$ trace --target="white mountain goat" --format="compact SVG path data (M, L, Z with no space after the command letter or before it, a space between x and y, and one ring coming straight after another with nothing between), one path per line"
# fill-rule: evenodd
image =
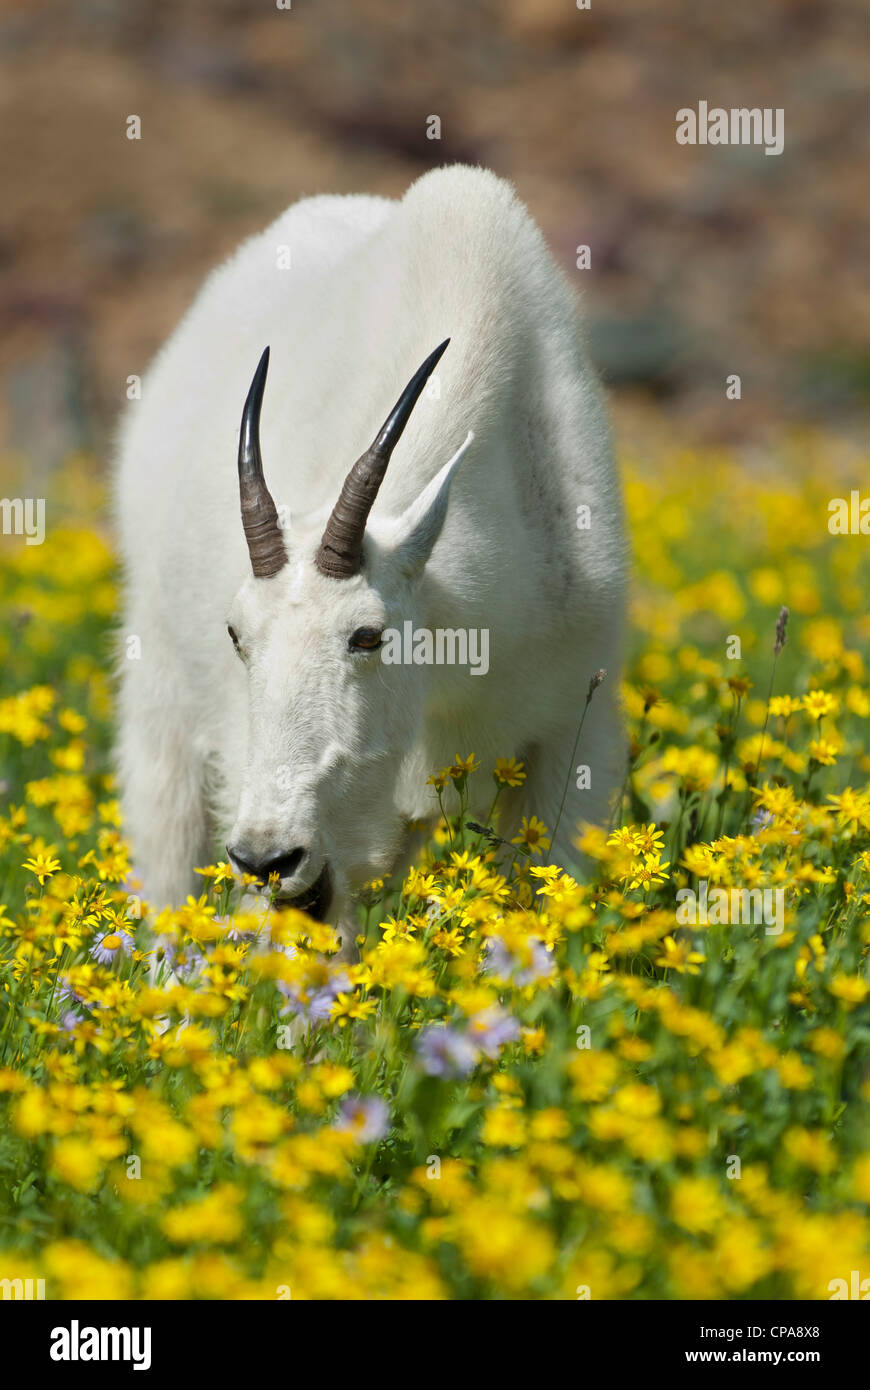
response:
M353 890L402 862L410 822L438 814L430 772L473 750L483 769L471 782L471 813L484 820L493 789L488 773L498 756L522 758L529 778L506 799L500 834L514 834L521 814L537 814L552 830L568 780L568 794L553 857L568 856L577 821L602 819L625 758L618 702L625 579L622 501L600 392L583 349L576 298L511 187L487 171L457 165L427 173L398 201L366 196L316 197L297 202L214 273L150 370L123 426L116 492L117 519L126 570L126 605L122 623L119 764L125 822L146 897L154 907L182 901L198 882L192 871L225 843L235 869L280 880L278 895L329 921L347 923ZM591 702L576 760L591 769L588 790L570 756L591 677L602 666L609 675ZM470 633L477 664L448 664Z

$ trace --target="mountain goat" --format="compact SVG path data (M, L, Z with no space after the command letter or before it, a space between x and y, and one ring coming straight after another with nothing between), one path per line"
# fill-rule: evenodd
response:
M118 761L126 829L147 900L155 906L182 901L197 883L192 871L225 843L234 868L280 884L277 896L331 922L347 922L353 891L401 862L411 822L438 814L429 773L472 750L486 773L501 755L522 759L528 780L505 798L500 833L515 833L521 815L534 813L553 829L568 778L569 792L552 855L567 854L577 821L602 819L625 758L618 699L625 579L622 503L600 391L583 349L576 298L511 187L488 171L455 165L423 175L399 201L361 195L300 200L215 272L153 365L123 424L115 507L125 567ZM577 758L590 769L588 790L570 757L590 678L602 666L609 677L591 702ZM471 780L471 813L485 818L493 783L483 774ZM457 632L485 659L459 664Z

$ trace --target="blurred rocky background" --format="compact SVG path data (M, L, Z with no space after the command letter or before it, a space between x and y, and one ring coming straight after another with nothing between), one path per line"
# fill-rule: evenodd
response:
M617 419L651 420L705 441L763 441L767 432L810 421L859 434L870 403L866 213L870 122L867 0L707 0L592 0L588 11L571 0L450 0L402 5L390 0L248 0L0 0L0 449L22 451L46 469L72 447L107 455L129 375L140 373L191 300L205 272L299 195L367 191L396 195L432 164L460 160L484 163L514 181L585 300L593 353L614 396ZM713 105L785 108L785 150L776 158L757 147L679 146L674 113L702 99ZM725 377L741 375L742 400L726 400ZM575 247L591 247L591 269L576 269ZM127 117L141 117L142 139L126 139ZM441 117L441 141L426 139L430 115Z

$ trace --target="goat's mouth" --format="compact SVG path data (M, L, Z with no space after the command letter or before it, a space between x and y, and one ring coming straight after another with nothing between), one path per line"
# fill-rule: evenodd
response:
M275 899L276 905L293 907L306 913L316 920L324 922L332 897L332 888L329 875L328 866L324 866L317 880L308 888L296 895L279 893Z

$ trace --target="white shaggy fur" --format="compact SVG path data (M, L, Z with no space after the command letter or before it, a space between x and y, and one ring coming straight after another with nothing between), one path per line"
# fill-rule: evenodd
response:
M408 821L438 812L427 774L472 750L483 766L471 812L483 818L493 791L488 772L499 755L524 758L529 781L506 801L505 834L532 811L553 828L590 676L604 666L609 676L592 701L576 761L591 765L591 790L577 791L573 775L554 856L567 856L577 820L602 818L625 759L618 704L625 579L622 501L599 390L584 352L575 297L511 186L484 170L458 166L431 171L401 199L320 196L296 203L213 274L150 370L124 421L117 477L117 518L126 570L126 603L121 632L119 764L126 828L150 903L181 902L197 881L191 871L234 837L259 856L306 848L300 867L281 887L289 897L309 888L327 862L335 893L329 919L341 920L355 886L394 867L406 846ZM351 580L328 579L314 569L313 555L344 478L421 362L447 336L452 340L437 369L441 395L424 393L393 456L366 531L364 570ZM242 405L264 345L272 351L260 429L265 477L278 508L289 508L288 566L271 579L253 579L240 520L236 454ZM401 626L410 617L417 628L488 628L491 666L484 677L455 666L401 666L347 652L348 635L359 626ZM474 439L456 470L444 467L471 430ZM225 628L230 621L238 633L246 663L235 654ZM577 529L577 505L591 508L591 529ZM131 634L141 639L141 658L126 657ZM290 247L291 269L278 269L280 247Z

